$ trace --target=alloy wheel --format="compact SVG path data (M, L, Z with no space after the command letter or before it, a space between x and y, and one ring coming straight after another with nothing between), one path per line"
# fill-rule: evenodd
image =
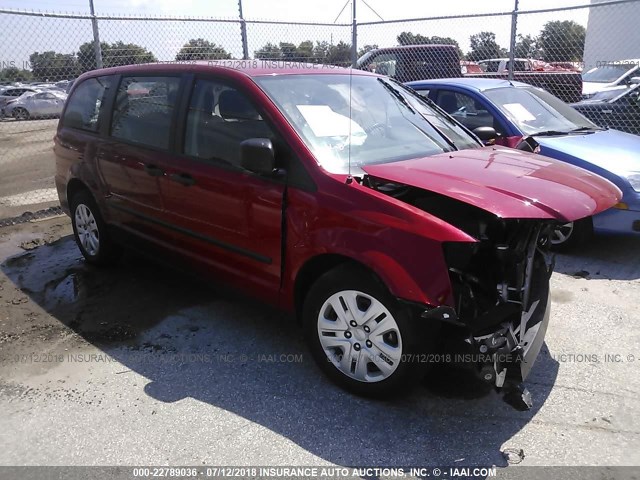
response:
M551 245L559 245L565 243L569 239L572 234L574 230L574 222L569 222L562 225L557 226L553 231L550 237Z

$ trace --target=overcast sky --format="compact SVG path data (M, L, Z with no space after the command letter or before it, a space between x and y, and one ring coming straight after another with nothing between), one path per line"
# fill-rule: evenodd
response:
M242 55L238 24L215 24L207 22L152 22L136 21L124 22L102 20L100 24L101 40L111 42L119 40L141 44L152 51L159 60L170 60L187 39L201 37L222 45L235 56ZM85 20L56 20L0 14L0 27L3 37L0 47L1 61L24 62L33 51L53 50L65 53L75 52L80 44L92 39L90 22ZM457 40L465 53L469 48L469 36L484 30L494 31L501 46L508 48L511 16L504 16L360 26L357 45L374 44L388 46L396 44L396 35L406 30L425 35L451 36ZM98 15L118 14L148 16L196 16L222 18L238 18L238 0L93 0ZM515 0L493 0L486 2L469 0L365 0L385 20L512 11ZM347 0L243 0L244 17L248 19L268 19L288 21L311 21L332 23ZM268 42L291 41L295 43L305 40L350 41L350 27L298 27L274 25L250 25L248 33L250 54ZM88 13L90 0L0 0L0 8ZM520 16L518 32L536 35L548 20L574 20L587 26L588 9L563 12ZM520 10L547 8L586 4L590 0L520 0ZM378 17L365 5L364 0L358 0L358 22L378 21ZM338 23L349 23L351 19L350 4L340 16Z

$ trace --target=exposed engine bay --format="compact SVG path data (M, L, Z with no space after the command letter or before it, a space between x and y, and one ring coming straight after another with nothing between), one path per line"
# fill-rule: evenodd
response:
M464 332L464 340L473 354L474 365L481 378L499 388L504 387L509 390L520 389L523 399L528 393L520 385L529 372L540 348L548 320L549 278L553 270L553 257L549 250L550 244L549 237L555 221L528 219L503 219L472 205L435 193L407 185L392 183L369 176L364 179L365 185L419 208L451 224L479 241L475 243L450 242L443 245L445 258L453 291L454 306L441 306L424 312L421 317L439 320L457 327ZM530 408L530 400L524 399L524 403Z

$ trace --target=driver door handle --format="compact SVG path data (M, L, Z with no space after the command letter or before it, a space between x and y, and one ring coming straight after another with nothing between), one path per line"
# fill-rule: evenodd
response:
M153 177L159 177L164 175L166 173L162 169L154 165L150 164L145 164L143 169L147 172L146 173Z
M180 173L176 174L173 174L169 175L169 179L185 186L191 186L195 184L196 180L190 175L186 173Z

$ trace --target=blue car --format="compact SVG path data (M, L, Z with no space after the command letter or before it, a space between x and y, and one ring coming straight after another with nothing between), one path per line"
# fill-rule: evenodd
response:
M523 83L499 79L456 78L419 81L406 84L434 102L453 117L482 138L491 135L491 126L494 130L495 143L509 147L520 148L524 145L543 155L573 164L605 177L619 187L623 194L622 201L612 208L593 217L559 226L552 238L552 243L559 249L569 248L589 237L593 232L640 235L640 136L598 127L567 104L545 91Z

